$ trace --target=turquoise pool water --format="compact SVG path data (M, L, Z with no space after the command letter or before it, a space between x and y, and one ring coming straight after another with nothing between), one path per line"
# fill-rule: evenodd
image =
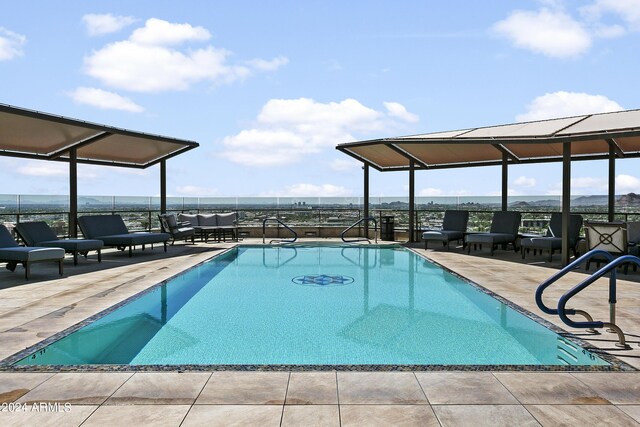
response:
M204 364L261 365L604 365L608 363L505 305L473 286L402 247L356 246L322 246L284 246L276 247L240 246L175 278L18 362L19 365L66 365L89 364L170 365Z

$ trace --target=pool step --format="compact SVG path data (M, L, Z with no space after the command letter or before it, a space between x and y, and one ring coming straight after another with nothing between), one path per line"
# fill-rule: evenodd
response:
M558 337L557 342L557 357L560 362L565 365L574 365L578 363L579 357L578 357L581 349L577 346L561 337Z

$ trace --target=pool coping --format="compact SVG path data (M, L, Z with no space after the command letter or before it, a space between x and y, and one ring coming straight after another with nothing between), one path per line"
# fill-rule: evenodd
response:
M518 372L522 371L537 372L637 372L636 368L566 331L556 325L525 309L410 247L400 244L373 244L365 247L386 247L395 246L400 247L433 264L533 321L548 329L583 349L596 355L607 362L610 366L592 365L443 365L429 364L425 365L365 364L332 365L282 364L226 364L204 365L196 364L174 365L131 365L109 364L81 365L13 365L17 362L107 315L127 304L148 294L175 278L212 260L240 247L270 247L297 246L290 243L285 245L259 244L235 244L234 245L171 276L55 334L0 361L0 372L191 372L214 371L347 371L389 372L398 371L455 371L470 372L493 371ZM328 245L343 247L354 246L335 242ZM309 243L302 243L298 246L309 246Z

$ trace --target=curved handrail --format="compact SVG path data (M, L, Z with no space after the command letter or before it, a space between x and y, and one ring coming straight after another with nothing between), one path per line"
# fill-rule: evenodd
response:
M263 243L265 243L266 223L269 221L274 221L278 223L288 230L293 234L293 238L291 240L281 239L276 239L269 241L270 244L275 242L280 243L292 243L296 241L298 237L297 233L291 228L277 218L273 217L268 217L263 220L262 232L263 238Z
M373 221L375 227L374 231L375 243L377 243L377 235L378 225L377 221L375 217L366 217L360 219L350 226L344 230L342 232L340 236L343 242L350 243L364 241L371 243L369 238L360 238L348 240L345 239L345 234L353 228L359 225L360 223L365 222Z
M343 247L341 250L341 256L345 259L351 263L356 266L361 267L361 265L360 261L356 262L352 260L352 259L345 255L345 249L361 249L361 247L351 246L349 247ZM378 264L378 251L375 251L374 265L369 267L372 268L376 268Z
M277 266L268 266L266 258L266 248L263 247L263 266L266 268L279 268L285 265L297 257L297 248L294 246L281 246L276 248L277 250ZM280 260L280 249L289 249L293 250L293 255L282 262Z
M610 322L592 321L594 320L578 322L570 319L567 315L575 313L576 310L566 309L567 302L574 296L606 274L611 272L609 284L609 304L616 304L616 275L615 270L618 266L629 263L640 265L640 258L632 255L625 255L615 259L597 271L592 275L568 291L559 299L558 304L557 312L561 320L570 327L579 328L601 328L608 326L619 335L619 346L626 347L624 335L619 327L615 325L613 318Z
M603 250L599 250L595 249L588 252L573 261L559 271L541 284L536 288L535 298L537 306L544 312L548 314L558 314L558 310L547 307L542 300L542 297L544 290L571 271L578 268L585 262L596 256L602 256L609 261L612 261L616 258L608 252ZM568 313L570 314L576 314L575 313Z

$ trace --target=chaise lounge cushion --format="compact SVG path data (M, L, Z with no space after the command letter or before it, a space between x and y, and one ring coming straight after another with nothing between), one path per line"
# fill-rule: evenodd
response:
M41 247L29 247L15 246L17 247L5 248L0 248L0 260L5 261L27 262L31 262L49 260L54 261L63 259L65 255L65 251L61 248Z
M18 223L15 229L28 246L58 247L64 249L68 252L84 252L101 249L105 244L100 240L82 239L59 239L50 227L43 221Z
M123 220L119 215L97 215L95 216L86 216L78 218L78 222L83 233L87 238L101 240L108 246L128 246L149 244L156 243L165 243L170 239L170 235L166 233L149 233L145 232L135 233L129 233Z

